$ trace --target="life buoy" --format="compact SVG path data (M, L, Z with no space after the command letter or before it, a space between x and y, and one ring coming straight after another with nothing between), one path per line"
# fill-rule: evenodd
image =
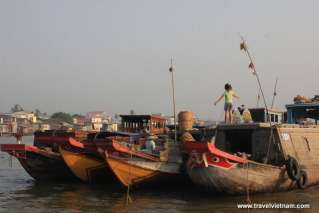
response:
M287 172L288 175L291 180L298 181L300 178L300 168L298 162L294 157L288 156L288 159L287 159L285 164Z
M303 170L300 171L300 177L298 181L297 179L297 185L299 189L302 189L306 188L306 187L308 183L308 178L307 173Z

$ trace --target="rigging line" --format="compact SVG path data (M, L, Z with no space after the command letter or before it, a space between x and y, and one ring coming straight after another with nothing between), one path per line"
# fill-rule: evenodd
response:
M277 95L277 88L278 78L276 78L274 89L272 101L271 108L271 110L274 106L275 98Z
M132 179L131 178L131 171L132 167L130 163L129 165L129 182L127 187L126 200L126 205L130 204L131 202L132 204L132 200L130 194L130 188ZM132 162L133 157L132 150L133 145L132 141L134 141L130 139L130 146L131 144L130 151L130 158L129 158Z
M251 204L249 186L249 167L248 156L246 156L246 164L245 162L246 170L246 181L247 185L246 186L246 202L250 204Z

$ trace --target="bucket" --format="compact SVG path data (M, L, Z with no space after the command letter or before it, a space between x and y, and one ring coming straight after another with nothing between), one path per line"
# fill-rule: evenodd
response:
M178 115L178 117L179 129L183 131L184 130L191 130L193 127L194 121L194 117L193 112L185 111L181 111Z

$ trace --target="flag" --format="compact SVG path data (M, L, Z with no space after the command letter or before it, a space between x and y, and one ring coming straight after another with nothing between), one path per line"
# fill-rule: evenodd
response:
M248 67L248 68L252 69L252 72L255 76L256 72L255 74L255 68L253 62L251 62Z
M247 48L245 42L242 42L240 45L240 50L245 50L246 52Z

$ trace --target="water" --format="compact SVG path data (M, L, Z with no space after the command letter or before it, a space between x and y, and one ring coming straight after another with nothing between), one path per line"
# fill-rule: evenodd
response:
M218 196L204 192L194 187L190 189L182 188L169 188L165 187L150 189L133 189L132 194L133 203L126 205L126 192L125 188L113 184L105 185L87 185L79 182L69 183L37 183L25 172L16 159L12 160L12 169L10 167L8 154L0 152L0 212L33 212L31 213L43 212L91 212L166 212L238 212L237 203L245 203L246 196ZM309 203L312 209L299 210L285 209L269 210L270 209L259 210L255 209L250 212L319 212L319 187L313 187L303 191L299 190L281 193L252 195L251 200L255 203ZM7 137L0 137L0 143L15 143L15 139ZM22 142L32 144L33 137L24 137ZM248 210L241 210L241 212L248 212Z

